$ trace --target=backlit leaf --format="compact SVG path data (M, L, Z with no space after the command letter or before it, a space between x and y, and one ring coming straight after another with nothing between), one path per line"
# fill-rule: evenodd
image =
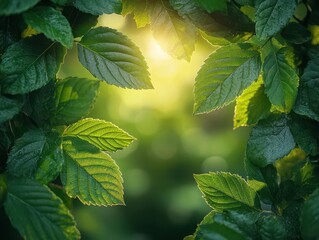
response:
M122 14L125 15L129 13L133 13L134 15L134 19L138 28L143 27L150 23L150 12L149 14L150 5L148 1L146 0L123 0L123 5Z

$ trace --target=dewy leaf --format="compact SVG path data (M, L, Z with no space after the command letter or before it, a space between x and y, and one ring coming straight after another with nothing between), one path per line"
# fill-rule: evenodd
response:
M101 0L95 1L97 0L74 0L73 5L81 11L87 13L89 13L95 15L110 14L115 13L120 14L122 9L122 5L121 0Z
M89 70L93 75L99 79L103 80L110 84L125 88L144 89L152 88L152 86L146 63L140 51L136 45L124 35L113 29L105 27L99 27L91 30L86 34L82 38L78 45L78 51L79 59L83 66Z
M134 138L124 131L113 124L102 120L88 118L79 121L67 127L62 135L67 136L76 137L86 141L94 145L103 151L109 151L113 152L122 149L130 144L134 139Z
M129 13L133 13L134 15L134 19L138 28L143 27L150 23L150 16L149 12L150 6L148 0L122 0L123 4L122 13L123 15L127 15Z
M288 125L288 119L284 116L278 116L261 121L252 129L251 134L249 138L246 151L247 157L251 162L260 167L263 167L269 164L273 163L278 159L283 157L289 154L291 150L295 147L295 142Z
M55 108L54 115L52 119L52 124L57 125L63 125L72 123L80 119L86 115L92 109L99 87L99 82L95 80L91 80L83 78L70 77L58 81L56 86L55 97Z
M196 181L207 202L213 209L220 210L226 210L239 208L244 207L254 207L255 203L256 192L250 187L244 179L237 175L221 172L216 173L202 174L198 175L194 175Z
M0 5L0 15L6 15L17 14L27 10L37 4L40 0L22 0L24 1L18 0L1 0Z
M156 1L153 7L150 12L151 20L151 28L154 36L159 43L161 47L171 55L179 59L184 59L190 62L190 59L195 47L196 30L194 26L184 21L168 4L163 1Z
M280 218L273 214L270 215L262 216L259 220L258 222L260 226L260 233L263 240L278 240L287 239L287 235L285 227L283 222Z
M234 119L234 128L255 124L260 120L266 118L270 113L271 105L264 91L264 87L261 77L256 82L252 83L248 88L243 91L242 95L237 98L236 103Z
M219 49L210 56L197 74L195 86L195 98L194 113L205 113L222 107L234 101L236 97L240 95L252 82L258 78L261 66L260 57L258 52L252 49L250 44L233 44Z
M72 216L61 200L51 191L46 187L33 180L27 179L20 179L11 177L7 179L8 193L4 204L5 210L12 224L25 239L48 239L52 240L56 239L67 240L80 239L80 234L75 225L75 222Z
M200 6L208 12L211 13L216 11L220 11L224 12L227 11L227 1L225 0L213 0L215 1L207 0L195 0L199 5Z
M305 69L303 74L301 78L301 83L295 105L293 110L297 113L308 117L317 121L319 121L319 100L317 96L319 95L319 74L318 70L319 62L319 56L309 61L307 66Z
M85 204L104 206L111 205L120 205L124 204L123 195L122 177L118 167L111 157L94 146L82 140L74 138L69 138L64 140L63 145L65 163L61 178L67 193L72 198L77 197Z
M60 42L64 47L71 48L73 44L73 37L71 28L69 23L67 19L63 16L61 12L51 7L40 6L27 11L23 15L25 22L38 32L42 33L51 40Z
M282 29L289 21L293 14L296 7L296 0L255 0L256 12L256 33L257 37L263 40L268 38L274 35Z
M286 112L290 111L295 101L297 95L299 82L299 78L296 72L294 67L290 65L290 62L293 61L292 53L289 48L282 48L276 52L270 52L265 59L263 66L263 79L265 86L267 94L271 103L276 106L280 110Z
M302 208L300 219L301 228L301 232L304 239L317 239L318 237L319 221L319 188L316 189L305 202Z
M12 118L18 113L19 113L22 107L23 103L22 99L19 97L8 97L0 95L0 124Z
M59 43L53 43L42 35L39 35L24 39L10 46L1 57L0 72L4 75L4 79L0 84L2 88L2 92L12 94L22 94L30 92L39 88L45 85L50 81L55 79L55 76L58 71L66 53L65 49Z

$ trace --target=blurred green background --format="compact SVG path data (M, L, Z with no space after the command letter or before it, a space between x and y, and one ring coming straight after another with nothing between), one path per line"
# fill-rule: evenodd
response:
M243 157L249 129L241 129L233 130L233 104L221 110L204 115L194 116L192 112L193 108L193 87L197 71L214 48L200 38L197 42L196 49L190 62L174 59L164 52L153 38L149 27L137 29L134 22L130 16L126 18L116 15L105 15L100 18L99 25L115 28L129 37L141 50L148 64L154 90L136 90L122 89L102 83L99 96L90 116L110 121L137 138L130 147L111 155L120 167L123 175L126 206L106 207L95 207L85 206L75 200L73 211L83 239L99 240L178 240L194 232L196 225L209 211L193 178L193 173L206 173L210 171L228 171L244 175ZM91 74L78 63L75 47L67 56L59 77L75 76L92 78ZM5 230L7 224L1 223Z

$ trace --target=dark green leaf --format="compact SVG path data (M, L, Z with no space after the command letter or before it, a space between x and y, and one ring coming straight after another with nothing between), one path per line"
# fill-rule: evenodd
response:
M263 79L265 86L266 90L266 94L268 95L270 102L274 105L280 110L285 112L289 112L293 106L297 95L299 82L299 78L297 74L294 66L291 66L291 62L293 62L293 56L291 50L288 48L282 48L278 51L269 53L267 57L265 58L263 66Z
M294 107L294 111L299 114L306 116L319 122L319 98L317 97L319 94L319 73L318 69L319 63L319 58L314 58L308 62L308 64L301 78L301 82L296 102Z
M52 2L58 5L63 6L67 4L69 4L73 1L71 0L49 0Z
M302 208L300 219L301 228L301 232L304 239L309 240L316 240L318 239L319 219L319 190L317 187L317 190L313 192L310 196L305 202Z
M69 126L65 130L63 134L65 136L76 137L86 141L94 145L103 151L109 151L113 152L128 146L134 139L134 138L124 131L113 124L102 120L88 118L79 121Z
M311 40L311 33L303 26L297 23L293 22L291 22L283 29L281 33L287 42L295 44L302 44L307 42Z
M198 232L195 238L195 240L227 240L231 239L242 240L246 240L247 238L243 235L232 229L222 224L214 222L215 223L208 224L204 224L199 226Z
M8 47L20 39L20 34L21 34L19 30L20 30L17 26L17 17L9 16L11 17L0 17L0 54L2 54L5 50Z
M62 15L60 11L58 11L51 7L39 6L28 11L23 14L26 23L38 32L42 33L51 40L60 42L64 47L71 48L73 45L73 37L71 28L69 23L67 19Z
M195 81L195 100L194 113L205 113L222 107L234 101L252 82L258 78L261 65L259 53L257 51L253 50L251 44L233 44L219 49L209 57L199 71Z
M225 210L234 209L242 207L255 207L255 202L256 192L251 188L249 186L245 180L239 176L228 173L220 172L215 173L194 175L194 176L199 188L204 195L207 202L213 209L220 210Z
M111 205L124 205L123 194L122 178L118 167L112 158L108 155L100 151L99 149L83 140L73 138L69 138L63 141L63 146L65 162L64 169L61 176L62 182L64 185L68 195L73 198L77 197L85 204L104 206Z
M248 142L246 153L249 161L260 167L263 167L269 164L274 163L278 159L288 155L295 146L294 138L293 137L288 126L287 119L285 116L278 116L261 121L253 128Z
M243 6L249 5L247 6L253 6L254 4L254 0L235 0L236 3Z
M120 14L122 9L122 5L121 0L101 0L97 1L93 0L74 0L74 6L83 12L88 13L95 15L101 15L105 13L108 14L115 13Z
M301 239L300 225L300 221L299 221L302 203L302 200L296 201L290 201L293 200L289 198L290 202L287 207L286 206L282 212L282 214L283 218L286 229L287 235L287 239L295 239L293 240Z
M24 39L10 46L1 57L0 72L4 75L4 79L0 84L3 92L11 94L22 94L30 92L39 88L45 85L50 81L54 80L57 73L64 58L66 51L60 44L51 42L42 35L39 35Z
M67 18L70 23L72 30L73 35L74 37L78 37L82 36L87 33L90 29L96 25L98 20L98 16L93 15L85 13L82 12L73 7L65 7L63 10L63 15Z
M18 0L1 0L0 5L0 15L6 15L17 14L27 10L37 4L40 0L22 0L24 1Z
M78 46L79 59L83 66L87 68L93 75L99 79L103 80L110 84L126 88L145 89L152 88L146 63L138 47L125 36L113 29L105 27L99 27L89 31L86 35L84 35Z
M22 98L20 97L11 97L1 96L0 94L0 123L2 123L13 118L21 109L23 104Z
M257 37L261 39L261 40L266 39L274 35L282 29L288 22L293 15L294 11L296 7L296 0L255 0L256 12L256 33Z
M33 180L24 179L8 178L7 183L8 191L4 206L7 214L12 224L25 239L35 239L33 240L42 239L53 239L51 240L59 239L63 240L80 239L80 234L75 225L75 222L72 216L61 200L45 186L41 185L37 182Z
M95 80L91 80L83 78L71 77L64 79L57 82L55 94L55 108L54 115L52 119L52 124L57 125L62 125L69 124L75 122L88 114L88 112L92 109L99 87L99 82Z
M259 219L260 233L263 240L280 240L287 239L287 235L285 227L282 219L273 214L268 214L264 216L263 216Z
M207 0L195 0L199 5L200 6L205 10L210 13L217 11L227 12L227 1L225 0L213 0L215 1Z
M7 193L7 188L6 179L5 175L1 174L0 175L0 207L2 207L2 205L6 197Z

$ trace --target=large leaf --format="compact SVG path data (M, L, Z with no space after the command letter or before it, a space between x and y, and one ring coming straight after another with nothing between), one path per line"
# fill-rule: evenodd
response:
M146 63L140 51L136 45L124 35L113 29L105 27L99 27L89 31L88 33L83 36L78 46L79 59L83 66L87 68L93 75L99 79L103 80L110 84L126 88L145 89L152 88Z
M143 27L150 23L150 15L149 13L150 5L148 1L149 0L123 0L123 3L122 14L125 15L129 13L133 13L134 15L134 19L138 28L141 27Z
M265 58L263 66L263 78L267 94L271 103L281 110L286 112L290 111L295 101L297 94L299 82L299 78L296 72L294 67L289 63L293 61L292 53L289 48L282 48L276 52L270 52L268 56Z
M23 103L22 99L19 97L11 97L1 96L0 94L0 123L2 123L12 118L21 110Z
M34 8L23 14L25 22L38 32L42 33L50 39L54 41L58 41L67 48L71 48L73 44L73 37L71 28L68 20L64 17L60 11L58 11L51 7L40 6L35 8Z
M204 65L201 68L196 78L195 89L195 100L194 113L205 113L222 107L234 101L236 97L240 95L252 82L258 78L261 65L259 53L252 49L250 44L233 44L219 49L215 52L206 60Z
M54 240L59 239L63 240L76 239L80 239L80 234L75 225L75 222L72 216L61 200L52 192L46 187L33 180L10 178L7 181L8 193L4 204L5 210L12 224L24 238L29 240L46 239Z
M171 55L179 59L184 59L190 62L190 59L195 47L195 42L196 30L193 25L187 23L171 8L169 4L163 1L156 1L153 7L150 12L151 20L151 28L154 36L159 43L161 47Z
M301 227L301 231L303 238L309 240L313 240L318 239L319 219L319 190L317 187L317 190L313 192L310 196L305 202L302 208L300 219Z
M256 124L260 120L266 118L270 113L271 104L268 99L264 91L264 87L261 77L259 80L251 84L248 88L243 91L242 95L237 98L236 103L234 119L234 128Z
M65 136L77 137L90 143L94 145L100 149L100 150L113 152L122 149L130 144L134 139L134 138L124 131L113 124L102 120L87 118L89 119L84 119L77 122L73 124L66 128L63 134Z
M120 14L122 9L122 7L121 0L74 0L74 6L83 12L88 13L95 15L101 15L105 13L108 14L115 13Z
M294 111L299 114L306 116L315 120L319 122L319 100L317 96L319 95L319 74L318 70L319 62L319 56L309 61L307 66L305 69L303 74L301 78L301 82L298 94L294 108Z
M18 0L1 0L0 5L0 15L6 15L17 14L27 10L37 4L40 0L22 0L24 1Z
M256 35L262 40L272 36L282 29L288 22L293 15L295 9L297 4L295 0L255 0L256 12Z
M107 154L102 152L94 146L82 140L74 138L69 138L64 140L63 145L65 163L61 178L67 193L72 198L77 197L85 204L104 206L111 205L120 205L124 204L123 195L122 177L118 167L112 158Z
M4 75L4 79L0 83L3 92L11 94L22 94L30 92L43 86L55 78L55 76L59 69L64 57L66 51L60 44L51 42L42 35L39 35L24 39L10 46L1 57L0 72Z
M269 164L274 163L278 159L283 157L289 154L291 150L295 147L295 142L288 125L288 119L284 116L278 116L261 121L252 129L251 134L248 141L246 153L249 160L259 167L263 167Z
M214 173L194 175L196 181L207 202L213 209L220 210L226 210L239 208L244 207L249 207L253 208L255 205L255 201L256 193L247 183L244 179L237 175L221 172Z
M54 115L51 122L55 125L60 125L69 124L74 122L78 120L87 115L92 108L96 97L99 86L99 82L95 80L91 80L83 78L70 77L58 81L56 86L55 97L55 108Z
M269 214L271 215L262 216L259 221L260 231L261 236L263 240L278 240L287 239L287 235L285 227L282 219L273 214Z

